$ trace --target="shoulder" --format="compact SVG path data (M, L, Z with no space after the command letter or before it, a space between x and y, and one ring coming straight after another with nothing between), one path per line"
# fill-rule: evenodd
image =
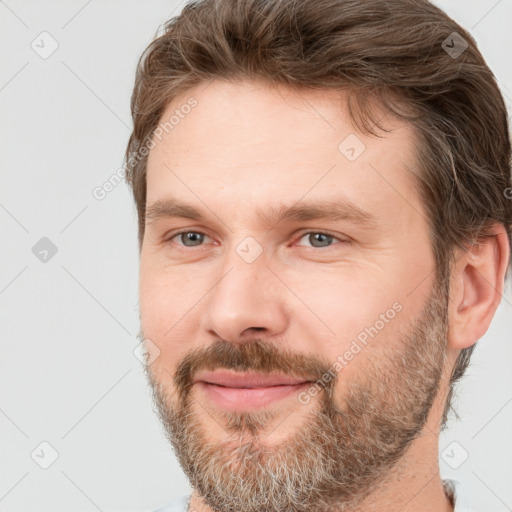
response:
M149 512L187 512L188 507L191 495L184 495L177 499L162 507Z
M443 485L449 495L453 497L454 507L454 512L474 512L471 508L462 482L456 479L448 478L443 480ZM187 511L191 495L185 495L162 507L149 512L187 512Z

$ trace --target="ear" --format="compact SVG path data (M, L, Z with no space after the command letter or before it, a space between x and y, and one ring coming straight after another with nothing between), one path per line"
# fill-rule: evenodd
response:
M466 348L474 344L486 333L502 297L505 276L510 254L509 240L505 228L500 224L495 224L493 228L493 235L480 240L465 251L458 249L456 255L456 262L451 275L449 313L450 323L448 341L448 346L454 349L461 349Z

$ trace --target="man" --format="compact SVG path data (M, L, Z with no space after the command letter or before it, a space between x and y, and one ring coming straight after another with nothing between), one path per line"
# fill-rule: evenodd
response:
M509 133L505 106L493 76L468 33L426 0L208 0L188 4L144 53L139 64L132 102L134 128L126 153L128 172L139 214L141 336L147 348L147 374L166 433L195 492L160 511L235 512L298 511L469 511L460 481L440 479L437 444L451 406L453 386L463 374L476 341L487 331L501 298L509 264L512 218Z

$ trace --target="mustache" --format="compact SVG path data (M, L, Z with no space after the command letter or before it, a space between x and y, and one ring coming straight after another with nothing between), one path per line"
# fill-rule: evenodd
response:
M260 339L254 339L238 344L230 343L223 340L218 340L206 347L197 348L188 353L179 363L173 376L175 386L182 400L186 398L192 386L195 375L202 370L212 371L218 369L223 369L241 372L253 372L265 374L285 374L289 376L315 382L328 372L330 366L328 362L319 358L317 354L306 354L294 353L287 349L279 348ZM336 379L327 384L333 388Z

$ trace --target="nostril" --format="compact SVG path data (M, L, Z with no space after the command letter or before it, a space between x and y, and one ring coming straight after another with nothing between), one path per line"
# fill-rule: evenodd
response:
M252 328L248 328L244 331L244 335L247 331L251 332L252 331L259 332L267 330L263 327L250 327Z

